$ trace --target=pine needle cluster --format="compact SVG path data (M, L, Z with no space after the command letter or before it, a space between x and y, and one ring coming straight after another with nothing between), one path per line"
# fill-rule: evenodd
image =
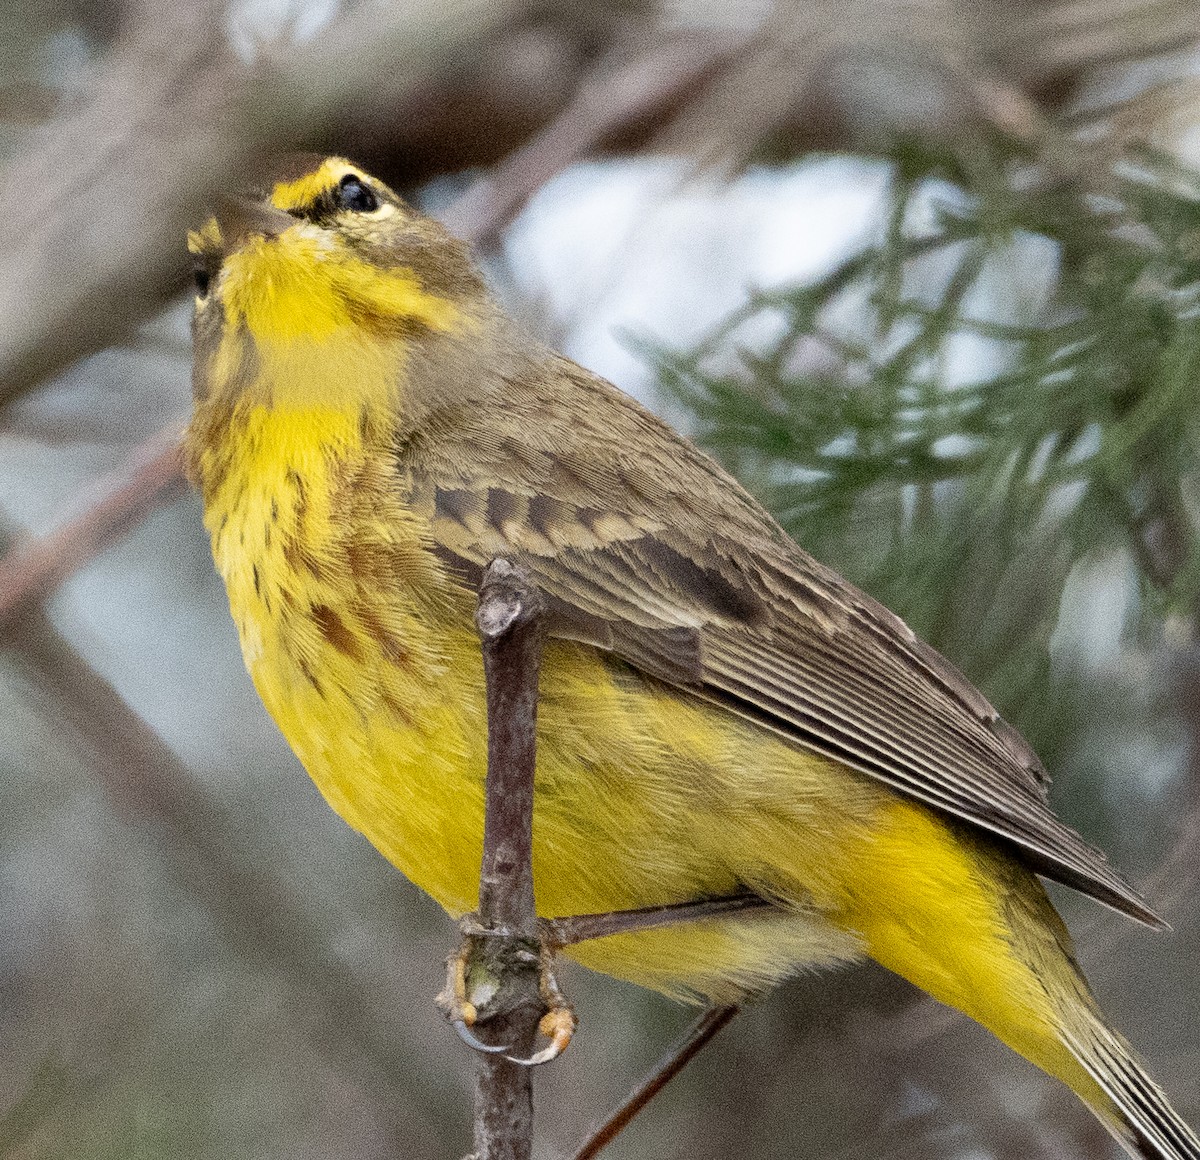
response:
M688 413L696 436L755 488L799 542L877 596L978 680L1051 762L1073 761L1129 776L1129 737L1140 736L1140 765L1178 748L1142 677L1153 648L1192 639L1200 594L1200 556L1196 536L1200 378L1200 177L1148 152L1095 175L1057 173L1008 142L992 139L940 153L909 146L896 148L884 223L876 236L814 283L760 292L688 352L649 347L665 389ZM1084 655L1116 637L1120 654L1101 667L1052 662L1071 632ZM1075 808L1080 824L1102 822L1101 806Z

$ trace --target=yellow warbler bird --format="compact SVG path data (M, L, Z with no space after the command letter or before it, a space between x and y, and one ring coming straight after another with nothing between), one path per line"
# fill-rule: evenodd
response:
M480 569L498 554L524 565L547 597L551 622L540 686L534 864L539 913L567 916L756 891L780 908L597 940L569 952L585 965L668 993L731 1001L803 968L872 958L969 1016L1078 1094L1134 1157L1200 1160L1200 1144L1095 1005L1038 875L1060 880L1151 926L1158 919L1102 857L1049 811L1046 776L1033 752L966 679L887 610L807 555L721 467L605 381L530 339L499 309L463 245L350 162L332 157L284 177L262 202L242 204L190 237L197 264L195 408L186 448L249 671L266 706L331 806L454 916L472 909L479 893L487 724L480 652L472 618Z

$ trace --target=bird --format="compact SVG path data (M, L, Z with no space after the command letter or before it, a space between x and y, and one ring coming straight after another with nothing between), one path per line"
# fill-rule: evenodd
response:
M345 157L288 160L256 194L229 198L188 240L195 264L193 414L183 444L249 673L264 704L329 805L453 917L471 911L478 896L486 769L486 692L473 614L481 573L497 557L523 568L544 599L548 627L539 685L533 864L539 915L588 914L755 893L772 907L581 943L567 952L586 966L678 998L722 1003L761 993L798 970L874 960L970 1018L1077 1094L1130 1155L1148 1160L1200 1160L1200 1142L1098 1008L1041 878L1061 882L1152 928L1165 925L1127 881L1048 806L1048 776L1032 749L960 672L885 607L806 553L735 479L706 454L612 384L535 340L504 312L463 242Z

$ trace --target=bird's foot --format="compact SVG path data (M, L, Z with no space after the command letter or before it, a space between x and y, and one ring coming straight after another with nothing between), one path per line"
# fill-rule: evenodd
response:
M539 991L545 1010L538 1024L538 1032L549 1041L548 1045L525 1060L514 1060L529 1066L536 1066L550 1062L562 1054L570 1044L577 1027L577 1020L573 1009L560 988L553 969L554 955L543 940L539 956Z
M574 1012L558 984L553 970L554 950L544 939L539 943L500 929L483 928L471 914L459 922L464 939L458 952L448 959L445 987L435 1000L461 1039L473 1049L488 1054L500 1054L513 1063L531 1067L550 1062L563 1053L571 1041L577 1024ZM486 1043L473 1029L501 1016L506 1027L512 1027L511 1016L522 1006L528 1007L532 987L522 982L533 970L537 971L537 1001L542 1009L536 1031L549 1041L546 1046L526 1056L515 1054L511 1043Z

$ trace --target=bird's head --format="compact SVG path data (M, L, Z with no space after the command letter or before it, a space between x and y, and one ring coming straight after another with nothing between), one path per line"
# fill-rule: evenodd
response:
M212 218L187 239L194 259L196 290L194 321L196 395L201 400L215 393L230 399L252 392L271 406L337 405L340 391L352 402L355 380L396 380L418 349L432 342L456 347L482 328L492 312L483 282L466 249L438 223L413 209L388 187L342 157L296 161L260 195L225 198Z

